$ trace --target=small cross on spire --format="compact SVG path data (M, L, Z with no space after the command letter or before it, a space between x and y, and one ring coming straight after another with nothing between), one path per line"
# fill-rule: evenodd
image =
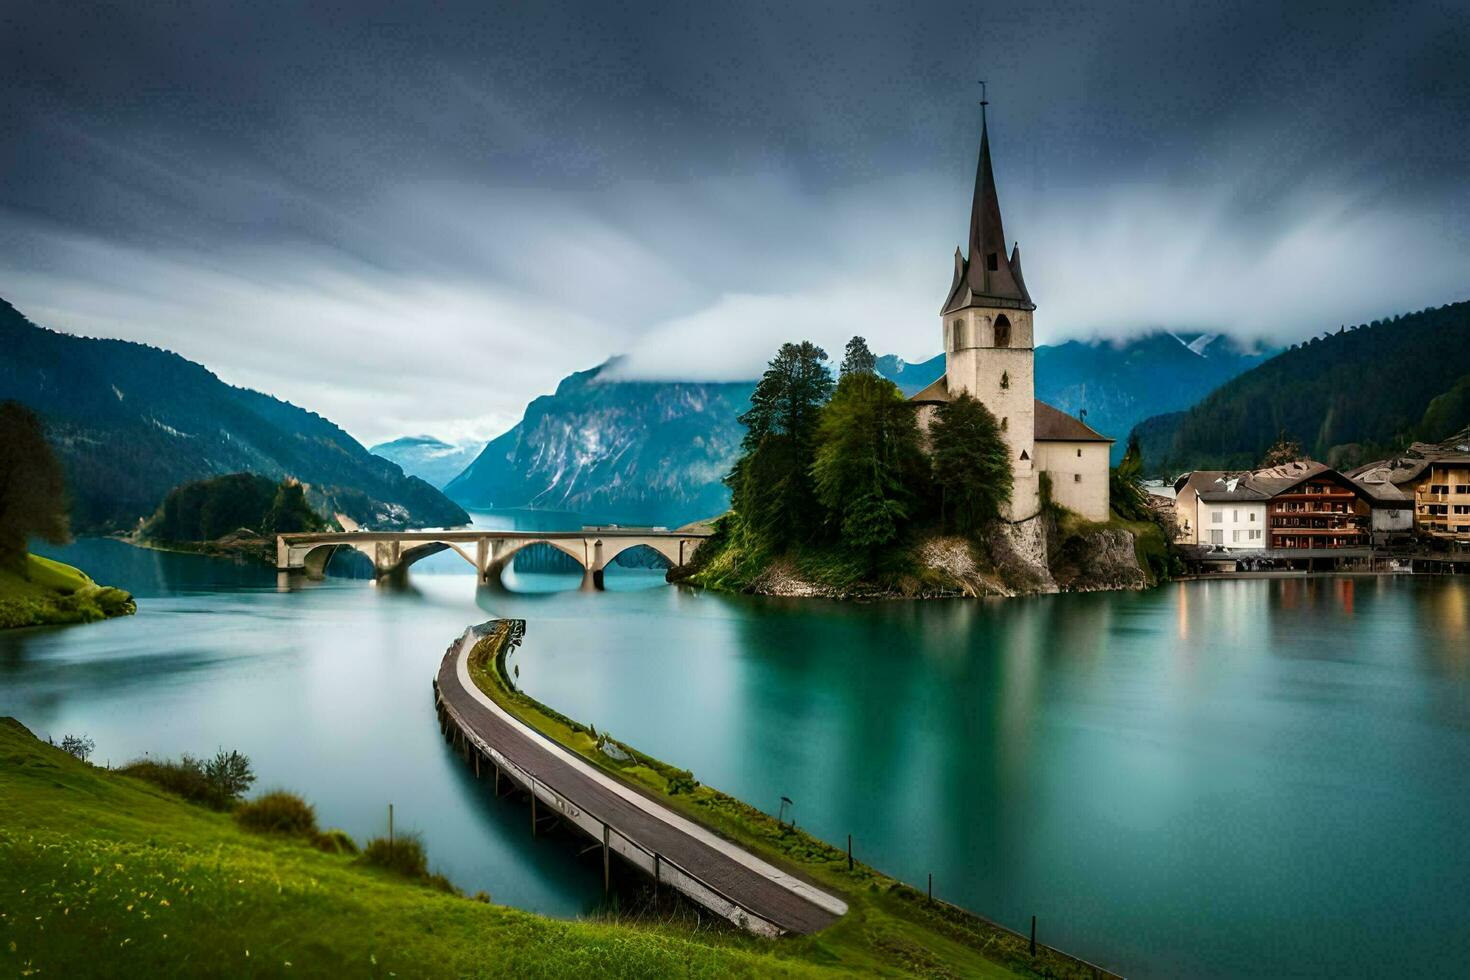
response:
M979 80L978 83L982 89L982 97L980 103L982 110L982 123L985 119L985 108L988 104L986 89L986 82L983 80Z

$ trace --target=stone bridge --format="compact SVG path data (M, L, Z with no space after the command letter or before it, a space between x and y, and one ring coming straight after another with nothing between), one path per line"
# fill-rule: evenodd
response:
M624 551L641 546L651 548L677 568L686 564L710 533L706 531L674 531L628 528L586 529L579 531L550 531L470 530L383 532L360 530L340 532L283 534L277 536L277 570L281 572L303 572L310 578L322 578L330 558L340 548L352 548L372 559L377 577L402 576L413 563L429 555L451 549L475 567L480 584L498 584L503 570L520 550L535 544L545 544L569 556L583 568L583 588L603 589L604 568Z

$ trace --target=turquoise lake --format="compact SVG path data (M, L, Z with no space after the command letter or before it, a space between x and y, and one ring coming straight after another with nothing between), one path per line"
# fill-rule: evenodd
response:
M508 573L516 594L477 589L468 564L443 554L414 567L406 590L339 578L286 590L269 569L138 549L113 541L85 540L51 553L139 596L139 615L94 625L0 633L0 709L42 734L89 733L98 762L236 747L253 758L262 788L291 787L315 802L322 822L361 837L382 832L391 801L399 824L422 831L433 863L464 888L549 915L574 916L597 908L601 866L577 861L566 839L530 838L522 806L495 801L438 738L429 683L446 646L470 624L503 614L528 620L525 646L513 656L523 687L540 699L768 811L790 796L799 825L840 846L851 832L859 858L917 885L933 872L936 894L1019 929L1038 916L1038 938L1131 976L1448 975L1461 973L1470 934L1470 579L1342 577L1180 583L1149 592L867 605L722 596L664 585L658 571L612 569L607 594L574 592L574 575Z

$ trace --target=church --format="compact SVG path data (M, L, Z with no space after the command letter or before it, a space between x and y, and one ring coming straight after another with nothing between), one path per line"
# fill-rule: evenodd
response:
M1078 419L1035 398L1033 313L1036 309L1023 278L1018 244L1007 253L982 104L982 133L969 228L968 255L956 248L952 284L940 313L945 356L945 374L913 396L921 428L926 432L938 406L965 392L979 400L994 414L1009 451L1014 481L1010 504L1003 517L1016 523L1039 514L1041 474L1047 474L1052 500L1094 522L1110 518L1109 467L1112 439L1098 433Z

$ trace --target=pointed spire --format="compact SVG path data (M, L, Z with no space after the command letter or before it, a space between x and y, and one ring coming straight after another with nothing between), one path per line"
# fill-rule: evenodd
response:
M982 100L982 134L972 206L966 267L963 286L957 283L946 305L946 312L963 306L992 304L1035 309L1019 273L1019 252L1014 252L1014 260L1007 256L1004 244L1006 240L995 183L988 138L988 123L984 113L986 102ZM968 301L962 294L966 286L970 294Z

